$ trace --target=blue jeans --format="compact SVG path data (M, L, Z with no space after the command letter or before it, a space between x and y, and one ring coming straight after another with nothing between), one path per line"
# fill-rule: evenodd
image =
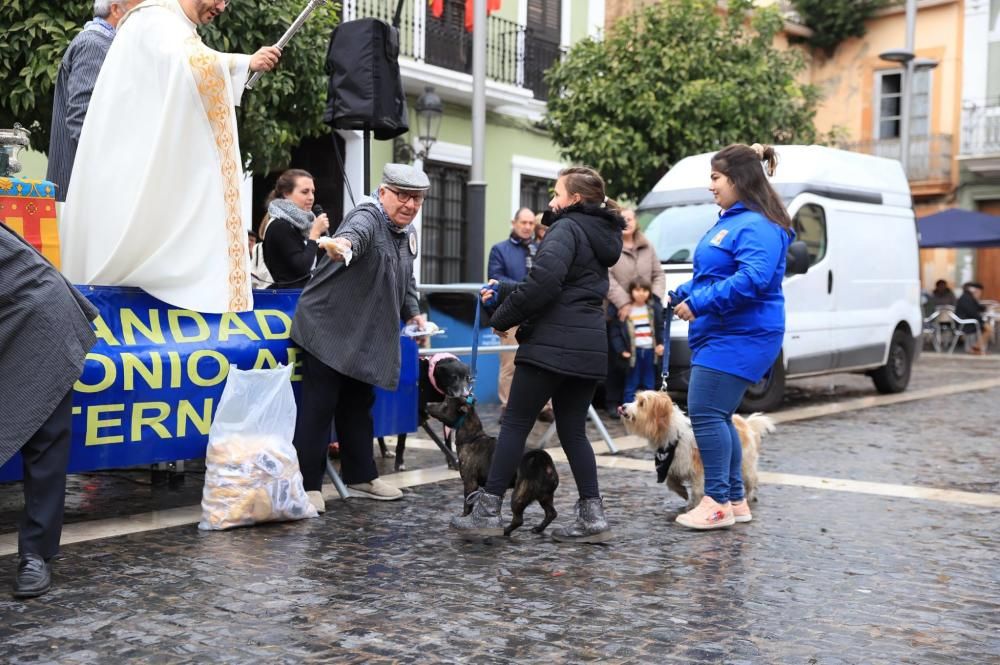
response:
M692 366L688 392L688 411L704 468L705 482L705 494L721 504L731 501L738 501L744 498L744 489L741 470L742 451L739 437L732 421L733 416L751 382L746 379L702 366Z
M629 403L634 401L636 392L640 388L651 390L655 387L655 361L654 348L637 348L635 351L634 366L630 368L626 379L623 399L623 403Z

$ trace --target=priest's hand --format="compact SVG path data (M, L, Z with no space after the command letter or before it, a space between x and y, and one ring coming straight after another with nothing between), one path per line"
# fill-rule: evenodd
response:
M337 237L338 238L322 237L316 243L327 252L328 256L334 261L342 261L349 262L349 257L352 256L352 243L345 238Z
M264 46L251 56L250 63L250 70L254 72L269 72L276 68L281 56L281 50L274 46Z

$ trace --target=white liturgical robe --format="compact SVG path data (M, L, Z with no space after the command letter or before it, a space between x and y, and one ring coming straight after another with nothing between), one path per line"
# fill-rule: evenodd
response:
M235 112L248 76L250 56L218 53L206 47L176 0L146 0L124 17L97 80L83 128L60 227L63 271L76 284L135 286L172 305L200 312L249 311L253 307L247 244L247 228L240 212L242 171Z

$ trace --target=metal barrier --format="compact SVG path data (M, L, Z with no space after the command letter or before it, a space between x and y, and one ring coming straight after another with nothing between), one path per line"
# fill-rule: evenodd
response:
M478 295L481 288L481 284L469 283L461 284L430 284L418 286L418 291L425 293L465 293L475 296L478 305ZM593 405L588 405L588 417L598 431L611 454L615 454L619 452L607 429ZM421 349L417 352L422 356L432 355L438 353L471 354L472 346L467 347L450 347ZM485 346L479 345L478 353L496 354L504 352L517 350L518 345L499 345ZM554 421L549 427L542 439L541 443L544 447L555 436L557 431ZM480 331L474 330L473 335L479 335Z

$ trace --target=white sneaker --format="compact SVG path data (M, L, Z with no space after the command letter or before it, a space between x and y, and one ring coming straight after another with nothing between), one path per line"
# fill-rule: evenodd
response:
M403 497L403 493L398 489L390 485L379 478L375 478L371 482L349 485L347 486L349 495L353 497L385 501L397 500Z
M325 512L325 501L321 491L307 491L306 493L309 500L316 510L317 512L321 514Z

